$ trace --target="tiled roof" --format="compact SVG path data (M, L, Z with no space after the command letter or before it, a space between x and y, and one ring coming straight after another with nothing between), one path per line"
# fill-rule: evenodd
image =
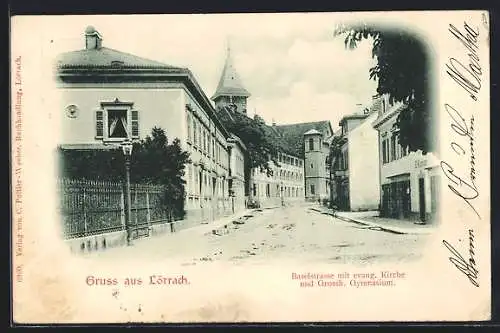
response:
M185 68L175 67L156 61L143 58L127 53L104 47L99 47L101 48L79 50L63 53L57 58L57 66L60 68L112 68L135 69L155 69L186 70Z
M249 97L250 93L244 87L240 78L234 66L231 55L230 51L228 50L227 56L223 70L215 93L211 100L213 100L220 96L240 96Z

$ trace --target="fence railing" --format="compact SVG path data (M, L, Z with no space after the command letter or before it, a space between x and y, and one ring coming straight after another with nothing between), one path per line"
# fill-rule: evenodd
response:
M86 180L58 179L59 210L62 221L62 230L65 238L81 237L126 229L125 216L125 189L122 183ZM173 212L164 205L164 188L159 185L131 184L131 219L132 228L137 229L148 227L152 224L163 223L175 219Z

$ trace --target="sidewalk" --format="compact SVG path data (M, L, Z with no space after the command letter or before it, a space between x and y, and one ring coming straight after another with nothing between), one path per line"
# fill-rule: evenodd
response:
M363 225L372 230L377 230L391 232L401 234L430 234L435 230L435 226L431 224L424 224L426 225L416 224L415 221L384 218L378 216L378 211L366 212L332 212L332 210L325 207L313 207L312 210L335 217L344 221Z
M245 220L252 217L257 213L270 208L266 208L262 209L246 209L229 216L223 217L208 223L194 226L174 232L175 233L184 233L182 234L190 233L201 234L212 233L212 232L216 233L223 232L229 225L235 221Z

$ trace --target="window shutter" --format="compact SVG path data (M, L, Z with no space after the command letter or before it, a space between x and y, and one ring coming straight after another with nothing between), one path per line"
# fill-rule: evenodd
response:
M96 138L102 138L104 133L104 127L103 110L97 110L96 113Z
M131 113L131 122L132 138L138 138L139 136L139 112L136 110L132 110Z

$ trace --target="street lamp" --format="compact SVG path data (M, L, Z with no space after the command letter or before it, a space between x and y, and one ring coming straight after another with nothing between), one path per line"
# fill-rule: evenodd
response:
M126 183L126 198L127 206L125 211L126 213L126 223L127 241L127 245L131 245L131 201L130 178L130 160L132 152L133 146L131 139L126 139L121 143L121 147L125 158Z

